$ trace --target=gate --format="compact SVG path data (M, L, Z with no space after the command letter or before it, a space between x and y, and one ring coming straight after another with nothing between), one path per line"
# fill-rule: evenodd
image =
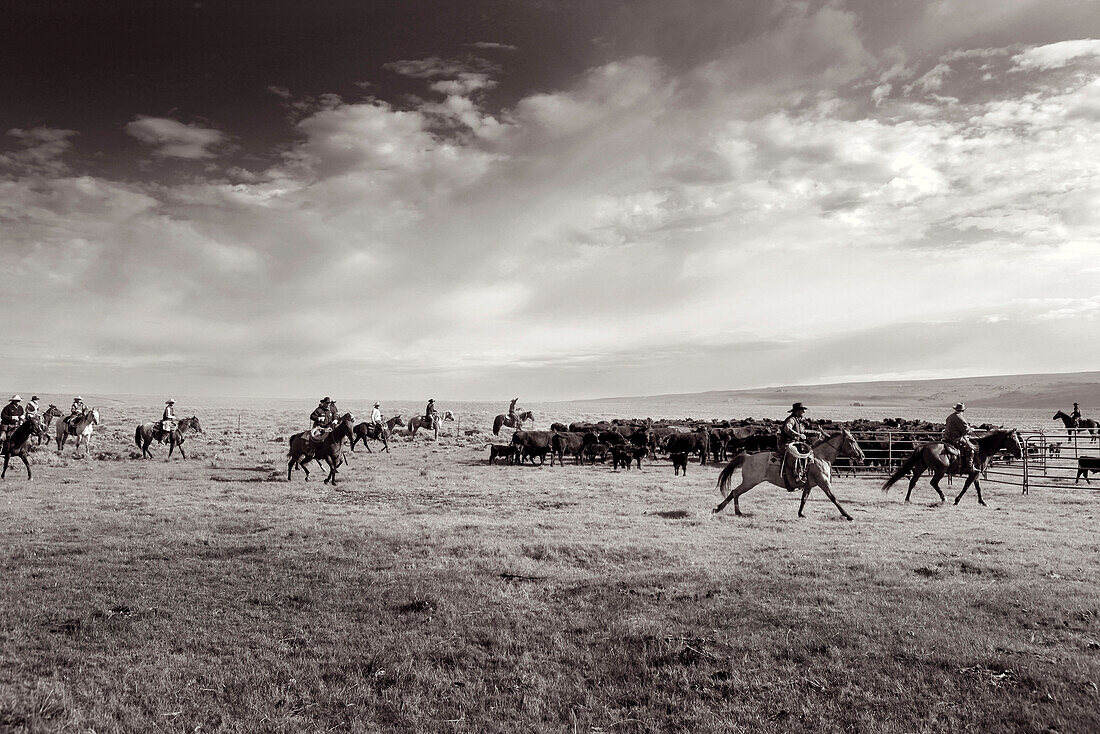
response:
M1022 484L1023 493L1028 495L1030 488L1069 489L1080 485L1081 459L1092 459L1100 466L1100 443L1085 429L1070 429L1049 434L1043 431L1021 435L1025 445ZM1090 484L1086 474L1086 486Z

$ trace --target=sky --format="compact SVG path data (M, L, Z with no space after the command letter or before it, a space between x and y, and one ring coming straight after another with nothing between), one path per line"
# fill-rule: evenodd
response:
M1091 0L622 0L208 0L7 2L0 33L0 340L0 388L20 391L309 397L319 395L550 400L861 380L1095 370L1100 358L1100 14Z

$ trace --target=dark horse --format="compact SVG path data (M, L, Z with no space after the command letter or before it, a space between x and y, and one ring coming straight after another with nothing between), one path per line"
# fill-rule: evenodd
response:
M933 475L930 484L939 496L941 503L945 502L945 497L939 487L939 482L945 474L956 475L963 473L960 456L955 452L949 453L941 440L920 445L881 487L884 492L907 473L913 472L904 501L909 502L914 486L925 471L931 468ZM976 471L966 473L967 477L962 489L953 502L957 505L972 483L975 487L980 505L985 506L978 477L991 458L1003 449L1018 460L1024 454L1022 441L1016 429L999 429L975 441L977 448L974 459Z
M49 437L48 432L52 422L53 418L63 416L62 412L55 404L50 404L46 411L40 414L43 422L42 426L43 430L38 437L38 445L49 441Z
M499 435L501 427L505 426L513 428L517 430L522 430L522 424L527 421L534 420L533 412L529 411L524 411L516 415L514 419L504 414L500 414L495 417L493 427L493 431L494 435Z
M4 442L0 450L4 457L3 469L0 473L0 479L4 478L11 456L17 456L21 458L26 467L28 475L28 481L32 479L31 469L27 457L27 453L30 441L32 435L37 438L42 436L45 432L43 425L36 419L30 419L17 426Z
M199 433L203 432L196 416L179 420L175 430L169 432L162 430L160 421L148 422L137 426L135 433L135 443L142 451L143 458L154 458L148 448L153 440L163 443L167 440L170 446L168 455L170 459L174 449L178 447L182 457L186 459L183 447L185 433L190 430Z
M1075 424L1073 418L1060 410L1053 416L1052 420L1061 420L1067 430L1067 434L1070 440L1073 440L1075 432L1080 433L1087 430L1091 437L1089 442L1096 442L1098 433L1100 433L1100 422L1095 420L1082 418Z
M455 421L452 411L446 411L438 415L438 420L433 421L425 416L414 416L408 420L408 429L411 436L415 436L419 429L434 430L434 436L437 440L439 432L439 424L444 421Z
M354 427L350 447L353 452L357 442L361 440L368 452L372 452L367 439L380 440L383 444L383 451L389 452L388 439L395 427L404 427L405 423L400 415L392 416L382 427L368 422L360 423Z
M312 460L325 461L329 467L328 477L324 480L326 484L331 483L335 486L337 467L343 463L342 451L344 439L352 439L354 420L351 414L347 413L334 423L333 429L319 441L311 440L308 431L292 435L289 442L288 461L288 482L291 478L293 469L298 467L305 472L305 481L309 480L308 462Z

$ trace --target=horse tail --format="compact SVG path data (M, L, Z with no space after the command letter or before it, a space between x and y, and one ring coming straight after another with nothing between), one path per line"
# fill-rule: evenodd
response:
M142 448L141 435L141 430L142 426L138 425L135 431L135 443L138 448Z
M743 452L734 457L719 474L716 489L724 498L728 492L733 473L743 465L748 455Z
M884 493L888 491L891 486L913 469L919 460L923 451L923 446L914 450L908 459L900 465L896 471L886 480L881 489Z
M499 435L500 429L504 423L505 419L505 416L501 414L496 416L494 420L493 431L493 435Z

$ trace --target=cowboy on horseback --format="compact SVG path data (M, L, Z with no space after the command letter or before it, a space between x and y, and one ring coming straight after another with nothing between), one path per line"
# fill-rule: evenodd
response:
M69 416L65 417L64 421L69 427L69 433L74 435L74 429L75 423L85 416L87 412L87 408L84 403L81 396L76 396L71 407Z
M167 399L160 424L161 430L167 434L176 429L176 416L174 412L174 399ZM164 439L160 439L162 443Z
M1070 419L1071 418L1075 427L1080 427L1081 415L1079 408L1079 404L1075 401L1073 404L1073 409L1070 415Z
M960 449L962 466L966 473L971 474L978 471L974 463L975 446L969 437L973 433L973 429L961 413L966 410L964 403L957 403L954 407L954 412L945 419L945 427L942 438L945 444Z
M330 430L332 424L338 416L338 411L333 400L326 395L319 403L318 407L311 413L310 418L312 425L310 432L311 437L315 439L319 439Z
M381 430L383 423L383 416L381 411L379 402L375 402L370 415L369 423Z
M778 444L778 458L785 464L790 462L795 470L795 486L787 486L788 491L794 491L805 482L807 465L813 449L809 443L809 434L820 434L816 430L806 428L803 421L807 408L800 402L795 402L789 411L789 415L784 421L780 429Z
M39 417L38 395L32 395L32 398L27 403L25 407L25 413L26 419L34 419Z
M510 403L510 406L508 412L508 417L514 421L516 418L516 404L519 398L513 398Z
M3 443L7 438L25 419L25 410L21 403L22 398L17 394L11 397L7 406L0 410L0 443Z
M436 409L434 398L428 400L425 410L424 418L427 422L426 428L431 428L435 426L439 415Z

